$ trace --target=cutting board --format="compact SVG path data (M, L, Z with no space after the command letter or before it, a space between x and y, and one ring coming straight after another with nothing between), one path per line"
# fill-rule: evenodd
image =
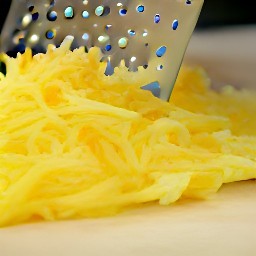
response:
M117 255L128 256L132 255L139 256L202 256L256 256L256 181L243 181L224 185L216 195L206 201L184 200L168 207L163 207L156 205L148 205L135 210L131 210L115 217L74 221L28 224L0 229L0 256L100 256ZM212 78L215 84L232 83L239 87L243 86L252 87L256 81L255 73L256 61L256 38L255 27L228 30L204 32L195 34L188 49L185 62L203 65ZM254 65L252 70L250 65Z
M182 201L170 207L148 206L114 217L109 218L49 223L42 223L18 226L0 229L0 256L7 256L99 256L104 255L119 256L163 256L178 255L185 256L189 255L196 256L256 256L256 181L248 181L224 185L217 195L206 201Z

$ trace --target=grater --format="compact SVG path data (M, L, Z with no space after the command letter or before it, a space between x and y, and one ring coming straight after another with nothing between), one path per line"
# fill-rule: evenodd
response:
M141 66L150 79L150 83L140 87L150 90L156 96L164 100L168 100L172 91L188 42L194 29L203 4L203 0L96 0L13 0L12 4L1 34L0 50L7 53L24 51L26 47L30 47L34 53L45 52L49 43L59 46L67 35L73 36L72 49L83 46L88 50L94 46L100 47L102 54L102 61L107 61L106 75L111 75L122 60L130 72L139 72Z

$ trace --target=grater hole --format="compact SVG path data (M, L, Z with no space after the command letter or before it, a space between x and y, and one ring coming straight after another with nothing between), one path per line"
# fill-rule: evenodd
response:
M84 33L82 36L82 39L86 41L88 41L90 37L88 33Z
M144 37L148 36L148 30L144 29L142 36Z
M90 2L88 0L84 0L82 1L84 5L86 5Z
M135 62L137 58L134 56L133 57L132 56L130 60L132 63Z
M95 10L96 17L97 16L101 16L104 12L104 6L98 6Z
M100 17L107 16L110 12L110 7L106 6L98 6L97 8L96 6L95 12L96 16Z
M110 14L110 7L106 6L104 9L104 12L102 16L106 16Z
M47 14L47 19L50 21L56 21L57 19L57 12L53 11L49 11Z
M4 62L0 61L0 73L2 73L2 74L6 75L6 64Z
M89 50L87 46L84 46L84 50L87 54L89 51Z
M8 56L16 58L17 57L17 53L24 53L25 51L25 44L20 44L16 46L11 50L7 51L6 53Z
M157 71L162 71L164 67L163 66L162 64L161 64L157 66Z
M82 13L82 17L85 19L89 18L90 15L88 11L83 11Z
M105 42L109 41L109 36L105 35L102 35L98 37L98 41L101 43L107 43Z
M177 19L175 19L172 24L172 28L173 30L177 30L177 29L179 25L179 23Z
M74 16L74 10L72 6L68 6L64 11L64 15L66 19L72 19Z
M158 24L160 22L161 18L160 19L160 14L156 14L154 17L154 23Z
M35 10L35 6L34 5L30 5L29 7L28 5L28 10L31 14L30 13L32 20L33 21L34 21L38 20L39 16L39 13Z
M141 13L145 11L145 9L144 5L139 5L137 8L137 12Z
M32 14L32 20L34 21L38 20L39 16L39 14L40 13L36 12Z
M110 24L109 24L105 26L105 30L108 31L111 29L112 25Z
M125 49L127 47L128 43L128 39L125 37L121 38L120 38L118 42L118 44L121 49Z
M130 29L129 28L128 33L130 36L135 36L136 34L135 30Z
M55 0L51 0L50 3L50 7L53 7L55 4Z
M142 66L144 67L142 68L147 69L148 68L148 64L146 64Z
M32 12L34 10L34 6L32 5L28 7L29 12Z
M34 44L38 42L39 40L39 36L35 34L33 34L29 39L30 42Z
M27 14L22 18L21 23L22 27L24 28L28 26L32 21L32 15L29 13Z
M13 39L12 39L14 44L18 45L23 39L24 41L25 36L25 32L24 31L16 30L13 32Z
M127 13L127 9L125 8L123 8L119 10L120 17L121 16L125 16Z
M111 51L112 47L109 43L108 45L106 45L104 50L108 52Z
M186 0L186 4L189 5L193 4L192 3L190 0Z
M114 74L114 68L111 64L110 60L107 61L107 66L105 71L105 75L108 76L110 76Z
M161 46L161 47L157 49L156 54L157 57L163 57L166 52L167 48L166 46Z
M56 35L56 31L52 29L51 29L47 31L45 35L48 40L49 38L49 40L54 38Z

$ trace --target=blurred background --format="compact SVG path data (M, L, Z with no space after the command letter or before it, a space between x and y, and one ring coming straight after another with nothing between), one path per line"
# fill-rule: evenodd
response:
M191 66L201 66L207 73L211 80L211 83L214 88L219 89L226 85L231 85L237 88L251 88L256 89L256 74L255 70L256 64L256 13L253 7L253 1L231 0L204 0L204 4L195 32L190 41L183 61Z
M201 29L218 27L222 26L244 24L256 24L256 13L255 8L252 7L252 0L248 1L236 0L229 1L221 0L205 0L201 15L197 25L197 29ZM0 13L0 29L4 21L10 5L11 0L1 0Z
M210 27L214 28L222 26L229 26L251 24L256 24L256 15L255 8L252 7L252 0L248 1L236 0L229 1L221 0L204 0L204 4L197 26L197 28L201 29Z

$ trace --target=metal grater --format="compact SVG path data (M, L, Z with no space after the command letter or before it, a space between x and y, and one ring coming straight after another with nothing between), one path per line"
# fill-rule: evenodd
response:
M45 52L48 44L59 46L67 35L74 36L72 48L84 46L88 49L94 46L100 47L103 55L103 60L108 62L106 74L110 75L114 72L114 68L123 60L131 72L137 72L141 65L150 78L150 83L141 87L150 90L157 96L163 99L168 100L178 73L188 42L193 31L203 4L203 0L87 0L14 0L1 34L0 50L4 52L22 52L26 47L30 47L35 52Z

